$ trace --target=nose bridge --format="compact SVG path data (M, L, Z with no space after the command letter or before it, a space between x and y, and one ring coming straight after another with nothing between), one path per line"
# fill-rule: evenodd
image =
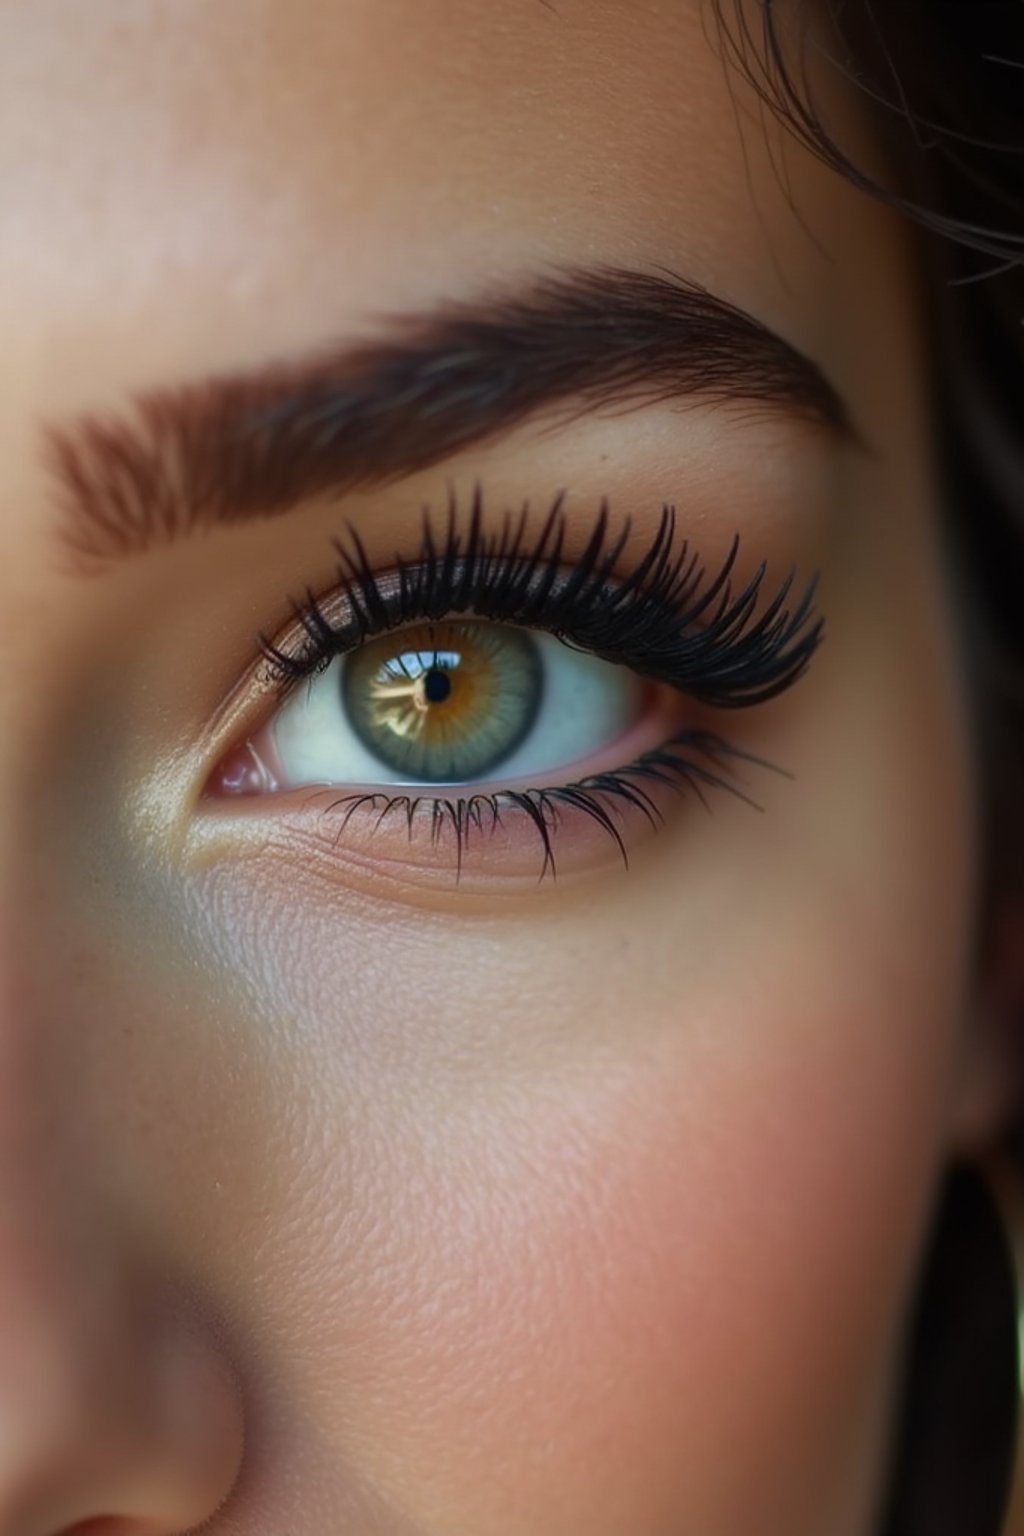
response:
M241 1442L241 1405L233 1376L213 1327L207 1329L144 1248L104 1181L107 1163L93 1160L88 1128L96 1125L97 1105L85 1116L76 1036L89 1029L88 999L74 984L74 958L59 952L61 927L56 917L49 937L41 925L41 890L18 910L0 899L0 1536L62 1536L89 1522L109 1521L121 1536L161 1536L203 1523L225 1498L237 1474Z
M0 1329L18 1311L18 1290L43 1296L65 1284L69 1269L86 1273L88 1255L99 1255L95 1216L86 1189L90 1166L77 1135L75 1104L80 1085L79 1058L70 1048L76 1020L67 1014L73 1000L61 996L54 980L64 969L54 950L59 929L55 920L48 935L45 922L46 892L27 893L19 909L4 886L11 866L5 869L5 836L0 829Z
M49 1092L46 1057L8 1021L6 1001L0 1017L0 1483L4 1460L17 1435L17 1425L32 1418L32 1405L62 1401L70 1412L76 1398L93 1396L104 1366L117 1360L110 1336L114 1326L123 1331L131 1322L125 1291L117 1283L115 1242L100 1203L88 1187L87 1172L66 1122L66 1106Z
M115 1473L117 1458L126 1473L142 1449L140 1412L146 1407L145 1392L136 1391L129 1372L144 1373L147 1342L128 1287L120 1281L111 1251L100 1234L72 1234L71 1225L50 1203L40 1209L25 1198L30 1183L20 1166L10 1164L6 1148L0 1162L0 1534L20 1536L22 1531L58 1531L81 1498L103 1509L103 1477Z
M26 949L8 903L0 899L0 1327L11 1315L14 1299L11 1290L24 1267L26 1285L44 1287L70 1235L71 1215L78 1205L76 1188L67 1181L75 1160L69 1156L73 1127L66 1112L71 1086L59 1071L59 1043L45 1025L46 999L31 987L31 963L26 964ZM0 847L0 882L3 878L3 853Z

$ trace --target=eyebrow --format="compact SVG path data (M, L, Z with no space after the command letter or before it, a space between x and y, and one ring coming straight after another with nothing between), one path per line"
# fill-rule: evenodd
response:
M753 316L692 281L668 274L601 268L564 270L475 299L450 300L426 311L385 318L378 337L334 346L297 361L275 362L258 370L147 389L131 397L125 413L85 412L64 423L43 423L45 459L57 480L61 538L75 555L105 562L140 553L210 527L275 517L313 497L391 483L546 413L567 418L610 407L633 408L695 396L716 404L752 402L812 423L847 441L857 440L846 407L817 364Z

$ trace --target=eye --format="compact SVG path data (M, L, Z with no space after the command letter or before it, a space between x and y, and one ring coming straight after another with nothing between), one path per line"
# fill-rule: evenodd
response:
M295 690L251 747L281 790L315 784L479 787L501 781L551 779L583 765L627 734L642 707L644 687L630 671L572 649L551 636L491 622L453 620L421 624L376 638L349 655L336 658L311 681Z
M738 781L741 765L771 766L713 728L722 716L764 705L798 682L821 639L822 623L813 610L814 580L793 603L793 572L767 598L764 563L737 584L738 537L715 575L709 575L686 541L675 544L675 512L667 506L647 548L633 554L628 521L613 538L604 505L577 559L566 559L567 529L560 498L535 532L526 511L488 531L479 494L465 526L452 504L442 540L425 514L419 558L377 570L353 530L335 546L340 558L336 586L326 598L294 605L295 624L280 641L259 640L279 705L220 762L207 786L206 799L282 799L288 817L288 792L318 786L320 814L339 824L329 843L337 849L343 837L368 860L413 857L417 843L430 860L451 831L457 873L468 851L492 868L514 861L517 830L540 838L543 873L554 870L555 839L574 849L605 833L625 861L630 827L653 829L665 823L671 791L690 790L704 803L710 790L724 789L750 800Z

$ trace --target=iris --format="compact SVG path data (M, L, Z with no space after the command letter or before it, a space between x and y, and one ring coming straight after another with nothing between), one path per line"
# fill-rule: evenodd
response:
M366 748L389 769L422 783L462 782L488 775L513 753L533 727L542 700L544 675L537 644L527 631L497 624L465 621L424 624L373 640L347 659L341 678L341 702L350 724Z

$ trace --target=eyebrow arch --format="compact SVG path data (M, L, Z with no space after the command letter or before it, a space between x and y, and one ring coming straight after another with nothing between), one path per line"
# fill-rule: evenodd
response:
M430 310L386 319L379 338L331 347L299 361L275 363L256 371L152 388L133 396L124 415L92 412L43 427L45 458L57 478L63 542L84 561L108 563L217 525L275 517L314 496L393 482L561 406L570 418L613 405L629 409L695 395L714 403L755 402L824 428L841 440L857 441L846 407L817 364L751 315L696 283L673 275L609 268L571 268L477 299L449 300Z

